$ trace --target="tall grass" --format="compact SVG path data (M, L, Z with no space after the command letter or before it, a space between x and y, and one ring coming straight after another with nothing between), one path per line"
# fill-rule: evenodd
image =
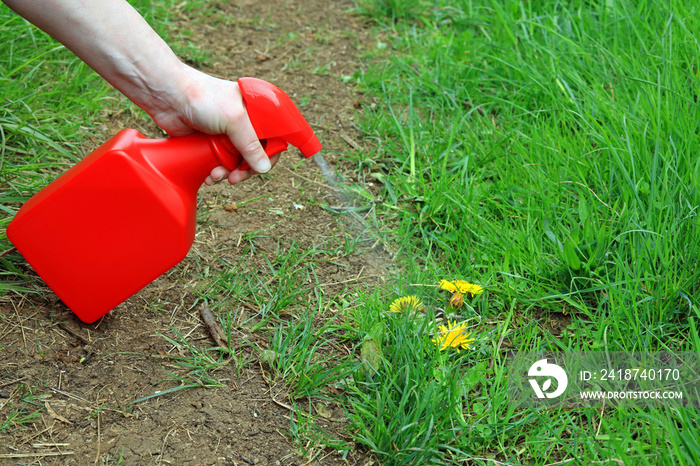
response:
M363 82L385 101L367 114L366 131L384 141L376 157L391 168L384 177L404 209L399 221L403 235L415 239L402 250L409 258L424 250L443 263L452 263L452 273L485 276L502 281L537 279L537 286L546 287L541 304L567 296L599 296L604 286L609 300L642 307L646 324L661 324L690 309L682 295L693 296L697 288L698 235L696 214L700 168L697 156L698 107L696 65L698 46L693 31L694 14L678 5L662 3L633 8L625 2L598 5L558 2L542 7L484 2L453 2L448 6L426 8L419 20L391 23L392 57L375 65L381 71L364 74Z
M361 2L360 11L375 21L380 39L377 49L368 54L369 69L357 79L380 103L365 109L363 127L369 139L378 142L374 154L354 154L362 175L384 180L384 201L392 205L381 213L397 234L405 274L394 287L395 296L414 291L408 283L436 284L439 278L463 278L488 286L477 308L484 320L476 331L486 335L478 347L492 367L477 390L461 382L465 414L476 398L485 408L461 429L452 410L453 404L419 399L440 379L421 377L425 368L443 360L428 354L416 355L413 362L394 363L395 347L386 358L384 383L362 389L351 404L361 438L389 464L407 464L397 437L425 438L425 442L409 451L413 462L458 462L475 457L539 464L582 458L583 462L614 458L623 462L692 464L697 455L697 412L666 406L651 414L655 420L629 412L610 410L602 418L594 412L510 412L505 391L508 374L501 344L516 350L547 349L630 351L655 350L700 351L693 334L698 316L699 184L698 34L698 11L686 2L589 2L571 1L537 2L457 1L399 3L376 0ZM394 416L388 431L370 433L380 407L400 403L406 392L394 389L395 377L406 371L406 389L415 395L410 404L425 415L409 422ZM447 364L457 380L478 369L479 362L460 357ZM426 433L437 419L455 436L447 444L438 432ZM569 323L566 328L550 333L547 319L558 314ZM388 306L387 298L367 297L367 308ZM357 319L375 322L372 312L361 312ZM431 341L419 332L414 336L429 347ZM600 435L607 428L619 435ZM674 440L664 441L667 430Z

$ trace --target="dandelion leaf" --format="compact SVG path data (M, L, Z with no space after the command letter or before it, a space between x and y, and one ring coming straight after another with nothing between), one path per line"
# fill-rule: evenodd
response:
M374 338L368 338L362 343L361 350L361 358L364 370L367 376L371 376L377 372L380 366L383 356L381 347Z
M577 271L581 268L581 262L576 252L576 248L571 240L567 240L564 244L564 252L566 261L568 265L572 270Z
M373 326L369 331L367 336L372 339L374 339L379 347L381 347L383 343L385 330L385 323L380 321Z

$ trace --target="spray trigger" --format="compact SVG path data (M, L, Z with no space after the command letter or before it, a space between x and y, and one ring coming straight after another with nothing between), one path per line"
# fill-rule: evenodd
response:
M285 151L288 149L288 144L284 139L280 138L268 138L260 141L266 154L270 158L275 155ZM236 168L243 171L250 169L249 165L241 156L241 164Z

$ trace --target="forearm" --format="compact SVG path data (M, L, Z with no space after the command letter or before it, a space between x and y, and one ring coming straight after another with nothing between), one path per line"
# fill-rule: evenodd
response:
M12 9L63 44L126 96L151 116L155 122L171 136L182 136L198 131L210 134L226 134L252 168L259 173L267 172L271 166L247 114L238 83L211 77L182 63L167 45L138 13L124 0L1 0ZM227 175L232 184L251 176L252 170L234 170L230 175L224 167L211 173L214 180Z
M13 10L49 34L68 48L116 88L152 116L173 102L161 102L160 99L179 99L184 89L178 88L184 81L182 75L186 68L178 59L166 43L159 37L142 17L124 0L2 0Z

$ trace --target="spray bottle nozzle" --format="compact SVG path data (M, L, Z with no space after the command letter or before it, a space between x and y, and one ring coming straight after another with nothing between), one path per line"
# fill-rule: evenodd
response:
M316 154L322 149L322 145L305 119L287 94L271 83L256 78L242 77L238 81L250 121L268 157L287 150L289 143L298 148L304 157L308 158ZM211 138L210 143L222 165L229 170L239 169L246 170L250 168L247 162L241 157L239 152L226 135L220 135Z
M238 81L249 117L259 139L263 140L277 138L298 148L306 159L321 151L322 145L305 119L287 94L277 87L270 83L256 78L242 77Z

